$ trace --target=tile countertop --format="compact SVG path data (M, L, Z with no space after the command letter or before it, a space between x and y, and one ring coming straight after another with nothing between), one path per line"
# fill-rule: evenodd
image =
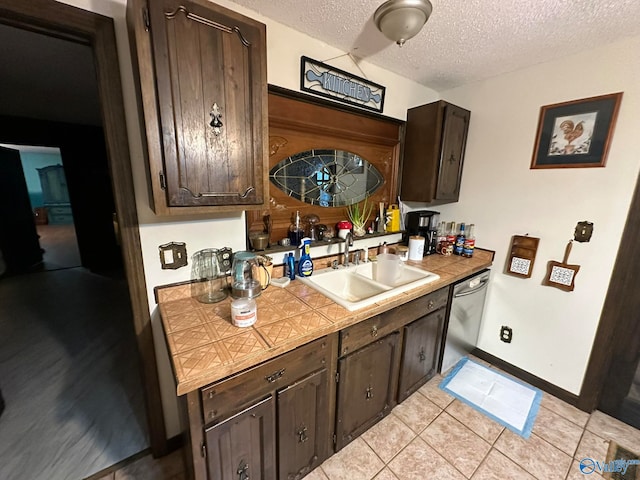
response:
M477 248L472 258L453 256L430 255L419 261L409 261L408 264L436 273L440 276L439 280L403 293L384 301L353 312L343 308L327 297L301 282L293 281L285 288L270 286L257 298L257 321L252 327L238 328L231 323L230 297L216 304L203 304L190 297L190 285L156 287L159 308L177 386L177 395L182 395L289 351L320 337L333 333L353 324L381 313L450 284L488 267L492 264L494 252Z

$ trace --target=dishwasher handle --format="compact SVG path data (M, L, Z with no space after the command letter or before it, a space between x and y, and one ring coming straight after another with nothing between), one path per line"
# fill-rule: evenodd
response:
M454 298L457 298L473 294L483 289L488 285L489 281L488 277L487 279L485 279L481 280L479 286L471 290L465 291L458 293L454 294Z

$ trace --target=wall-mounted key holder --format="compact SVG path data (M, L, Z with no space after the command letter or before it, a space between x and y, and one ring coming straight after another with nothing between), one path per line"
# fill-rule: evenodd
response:
M514 235L512 241L504 273L525 278L530 278L532 273L539 242L539 238L534 237Z

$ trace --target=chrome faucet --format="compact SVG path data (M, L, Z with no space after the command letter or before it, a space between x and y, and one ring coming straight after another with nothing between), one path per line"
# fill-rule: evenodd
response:
M353 237L351 233L352 232L348 232L345 237L344 257L343 258L343 266L347 267L349 264L349 247L354 245L353 244Z

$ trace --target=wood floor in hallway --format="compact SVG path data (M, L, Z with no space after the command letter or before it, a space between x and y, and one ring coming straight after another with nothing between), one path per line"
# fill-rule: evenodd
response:
M4 480L81 480L144 450L149 447L140 375L126 282L123 278L104 277L78 267L18 275L0 278L0 386L7 406L0 419L0 477Z

